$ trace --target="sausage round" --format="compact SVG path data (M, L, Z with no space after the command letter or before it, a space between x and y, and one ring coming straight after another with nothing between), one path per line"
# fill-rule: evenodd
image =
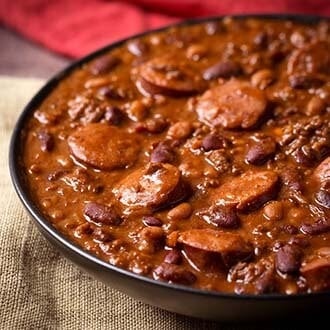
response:
M277 192L278 175L272 171L263 171L255 172L249 171L238 177L233 178L229 181L227 181L221 186L212 192L210 196L211 201L216 204L230 204L235 205L238 210L243 211L253 210L258 208L266 202L274 198Z
M240 80L233 79L221 85L218 85L206 91L198 100L195 109L198 115L199 120L212 127L221 126L227 129L238 129L236 128L247 129L252 127L257 124L266 111L267 101L262 91L252 86L247 82L240 81Z
M175 166L165 163L149 163L146 168L136 170L114 187L113 192L117 199L125 206L132 210L149 208L153 210L177 203L185 198L188 194L189 190L186 185L182 180L180 171Z
M124 167L132 165L134 163L138 156L140 148L137 142L137 136L128 134L115 127L106 124L98 123L93 123L85 126L71 134L68 139L68 144L72 154L79 160L93 167L104 170L110 170Z
M204 85L200 75L191 68L186 65L177 62L177 58L175 61L170 57L165 57L155 58L141 65L138 69L137 87L144 92L151 95L160 94L176 97L186 96L194 94L202 90Z

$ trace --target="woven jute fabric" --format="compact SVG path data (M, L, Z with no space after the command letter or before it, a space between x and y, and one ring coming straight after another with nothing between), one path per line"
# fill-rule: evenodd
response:
M13 127L24 106L43 83L41 80L0 77L0 329L186 329L201 329L214 327L214 323L193 319L164 311L137 301L91 278L79 270L58 253L40 234L22 206L14 190L10 179L8 165L8 156L9 142Z
M91 278L79 270L62 256L44 239L26 213L21 204L14 190L10 179L8 165L8 156L9 142L13 127L24 106L41 85L43 81L31 79L0 77L0 329L135 329L167 329L266 329L270 326L238 325L221 324L187 317L168 312L137 301ZM284 329L282 324L278 329Z

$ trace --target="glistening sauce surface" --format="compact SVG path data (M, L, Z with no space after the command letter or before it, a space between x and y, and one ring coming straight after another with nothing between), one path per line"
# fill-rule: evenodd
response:
M83 248L109 263L158 280L188 285L197 288L227 292L261 294L275 292L287 294L330 290L330 156L329 112L330 98L330 49L329 22L309 26L291 22L253 19L238 20L227 18L223 20L170 29L133 40L76 69L53 90L26 124L22 140L24 151L22 157L29 191L36 205L54 227Z

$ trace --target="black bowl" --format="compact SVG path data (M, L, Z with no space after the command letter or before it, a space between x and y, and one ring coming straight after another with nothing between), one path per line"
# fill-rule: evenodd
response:
M330 293L297 294L290 296L281 294L253 295L239 295L200 290L180 285L169 284L141 276L109 264L92 255L70 241L62 234L54 228L40 212L32 200L26 188L24 175L21 166L22 128L35 109L56 86L59 82L76 68L96 57L108 51L121 45L128 40L157 31L165 30L165 28L146 32L112 44L93 53L77 61L48 81L44 87L37 93L24 109L18 120L12 135L9 159L11 177L16 191L24 206L42 234L68 259L95 278L114 288L119 290L140 301L174 312L190 316L213 320L238 322L243 321L274 320L310 317L314 318L317 314L324 314L330 303ZM279 20L290 20L310 24L315 23L323 19L329 19L324 17L293 15L241 15L232 17L237 19L254 18L267 18ZM221 17L210 17L212 18L197 19L185 21L176 25L189 25L223 18Z

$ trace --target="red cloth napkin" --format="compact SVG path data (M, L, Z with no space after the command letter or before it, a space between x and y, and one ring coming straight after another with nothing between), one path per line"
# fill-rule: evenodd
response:
M97 0L0 0L0 21L29 38L38 42L55 51L71 57L79 57L114 41L145 30L162 26L184 18L205 16L253 13L298 13L319 14L325 16L330 16L330 0L202 0L131 0L121 1Z

